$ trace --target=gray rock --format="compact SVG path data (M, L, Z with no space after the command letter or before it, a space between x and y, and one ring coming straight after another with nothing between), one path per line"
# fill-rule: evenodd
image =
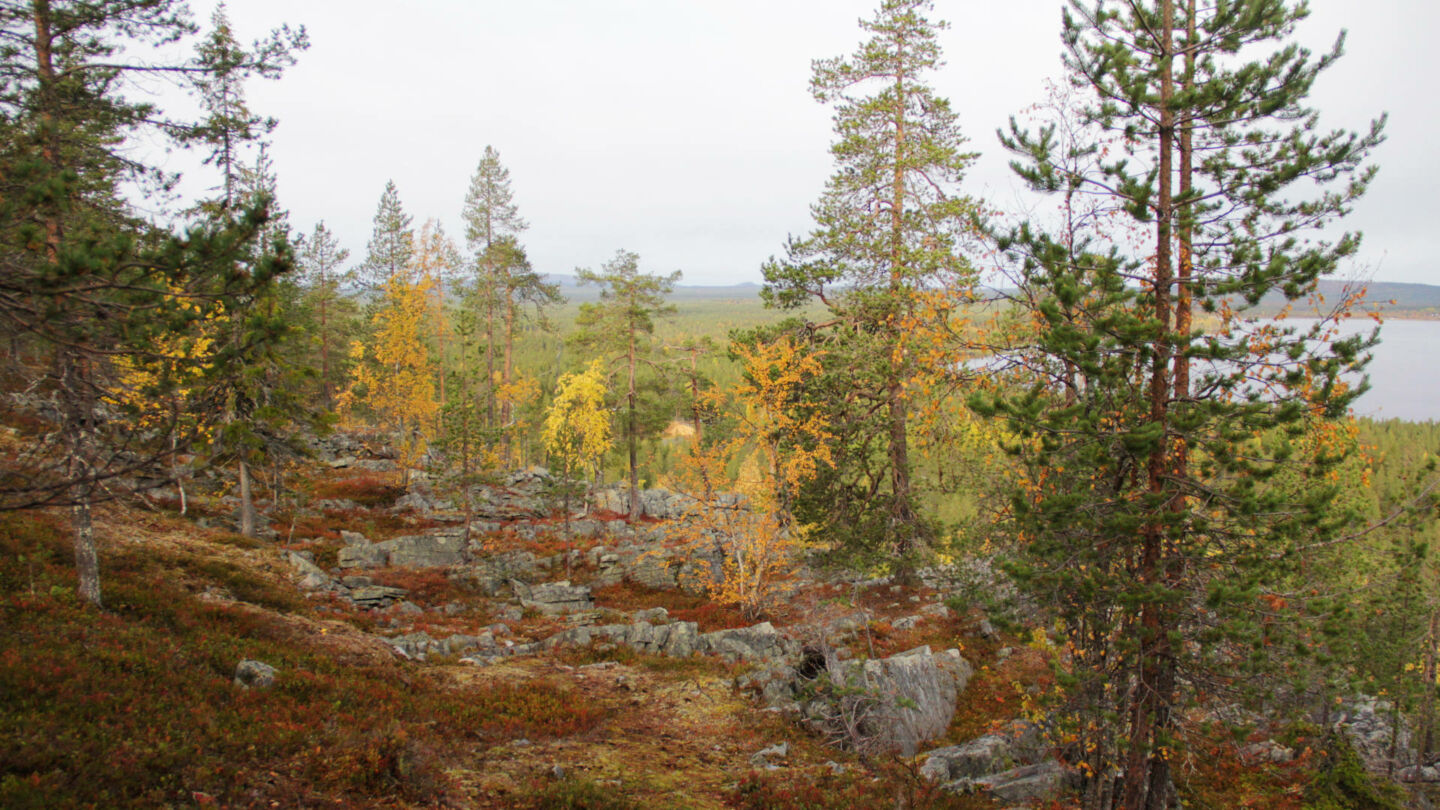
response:
M343 576L341 580L345 587L353 589L367 587L374 584L371 577L358 575Z
M1240 751L1241 757L1252 762L1284 763L1292 761L1296 754L1294 750L1273 740L1264 740L1247 746Z
M922 775L933 781L946 782L963 778L975 778L1008 771L1020 766L1037 764L1043 760L1048 751L1039 728L1025 721L1017 721L1002 732L983 735L963 744L932 750L921 770Z
M798 651L798 645L780 634L768 621L749 627L715 631L701 635L697 647L703 653L719 655L727 661L780 659Z
M1066 770L1056 761L1048 760L1038 764L1026 766L976 779L960 779L942 786L947 790L963 793L983 791L999 802L1010 803L1045 801L1054 798L1070 784L1071 778Z
M383 607L403 599L409 593L405 589L386 586L367 586L351 590L350 597L360 608L376 608Z
M571 585L568 580L532 586L515 579L511 584L523 607L536 609L548 615L566 614L594 610L594 605L590 587Z
M334 582L328 574L314 564L312 560L296 552L288 552L287 556L291 565L300 576L299 586L306 590L318 590L329 589L334 586Z
M341 569L383 567L389 562L389 548L379 544L359 546L348 546L340 549L338 553L338 565Z
M437 533L399 537L374 546L388 550L390 565L400 567L443 567L465 563L465 541L462 533Z
M261 661L250 659L246 659L239 662L235 672L233 682L238 686L245 688L267 689L274 685L277 672L275 668Z
M749 762L754 767L765 767L773 764L773 760L783 760L788 758L788 742L782 742L765 748L751 755Z
M884 659L850 662L831 661L827 664L832 682L842 690L861 689L874 700L859 719L859 729L866 746L878 751L900 751L905 757L914 756L920 743L942 736L953 716L958 695L966 686L973 672L971 665L954 649L936 655L926 646Z

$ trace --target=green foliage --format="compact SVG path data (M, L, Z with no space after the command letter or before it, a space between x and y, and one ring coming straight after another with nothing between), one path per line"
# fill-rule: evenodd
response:
M1399 810L1405 806L1405 794L1398 786L1382 782L1368 772L1359 756L1343 735L1333 735L1328 740L1323 752L1322 764L1305 789L1303 810Z
M1304 102L1315 79L1339 51L1316 58L1284 41L1307 12L1304 3L1266 2L1198 6L1169 0L1142 3L1073 4L1064 17L1067 60L1079 97L1056 105L1052 119L1033 133L1013 123L1004 144L1021 158L1015 169L1034 189L1055 195L1059 228L1053 233L1028 223L996 235L1035 326L1001 395L973 398L977 410L1004 418L1021 471L1008 506L1019 557L1010 571L1062 620L1083 667L1072 697L1094 734L1084 739L1091 774L1118 769L1119 807L1151 806L1171 780L1169 749L1196 673L1276 665L1278 649L1320 649L1324 610L1308 565L1325 568L1325 551L1358 515L1336 499L1339 467L1352 448L1335 422L1360 391L1341 384L1341 374L1363 368L1367 337L1334 338L1327 319L1305 333L1232 312L1229 295L1254 303L1270 291L1301 298L1356 248L1351 235L1332 243L1291 235L1320 228L1341 217L1375 172L1363 162L1381 138L1379 121L1366 134L1321 130ZM1213 331L1193 328L1196 307L1221 321ZM1311 178L1337 182L1316 193ZM1123 729L1103 718L1129 718ZM1122 694L1110 685L1136 683Z
M922 321L935 320L940 290L962 291L973 285L976 276L960 248L971 231L975 202L958 193L958 185L975 155L961 150L965 142L948 102L925 85L923 76L941 65L937 35L947 24L928 20L931 0L884 0L874 18L860 24L871 36L852 57L816 61L810 89L818 102L836 105L837 141L830 147L837 166L813 212L816 228L806 239L788 242L786 260L766 262L764 300L775 307L791 308L813 299L823 302L831 319L824 328L807 325L793 335L825 358L827 373L808 384L800 400L835 427L834 468L812 480L796 503L797 517L821 525L824 535L907 567L935 532L919 513L910 447L916 382L926 372L916 358L933 347L916 345Z
M367 245L367 255L363 262L354 272L355 279L365 291L381 291L388 280L405 274L414 251L412 217L405 212L394 181L388 179L373 219L372 235Z
M631 517L638 517L640 504L634 494L638 487L638 446L642 437L657 430L659 420L641 418L642 371L647 368L656 373L654 334L657 319L669 316L675 308L664 301L681 275L678 270L664 277L639 272L637 254L620 249L614 258L597 271L581 268L576 273L582 283L600 286L599 302L582 304L576 322L579 330L572 338L576 344L598 353L610 365L617 366L624 375L625 417L623 427L629 458L629 475L632 493Z

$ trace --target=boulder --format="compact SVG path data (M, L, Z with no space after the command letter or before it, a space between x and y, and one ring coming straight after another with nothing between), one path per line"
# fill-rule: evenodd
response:
M330 576L311 561L299 553L291 551L286 554L291 565L300 576L299 587L306 590L326 590L334 587L334 582Z
M943 735L953 717L957 698L966 686L974 670L955 648L935 655L927 645L889 658L860 661L827 661L831 683L838 690L842 707L850 709L858 704L845 694L857 691L870 699L857 717L860 739L866 747L876 751L897 751L908 757L914 756L920 744ZM838 715L830 711L826 716L833 718Z
M409 593L405 589L386 586L371 586L351 589L350 599L360 608L382 608L401 601Z
M697 648L703 653L718 655L728 661L777 660L798 652L798 644L784 636L768 621L750 627L720 630L704 634L699 637Z
M1393 727L1394 707L1390 702L1367 695L1355 695L1344 700L1337 715L1332 717L1333 729L1344 733L1368 769L1377 773L1389 772L1391 766L1401 768L1416 764L1418 760L1408 723L1402 717L1398 734ZM1392 735L1395 740L1394 749L1396 753L1393 762L1390 755Z
M1025 802L1030 803L1051 800L1072 784L1073 777L1056 760L1048 760L1037 764L1025 766L975 779L960 779L942 786L947 790L959 793L982 791L998 802L1009 804Z
M250 659L246 659L239 662L235 672L233 682L243 688L250 688L265 689L273 686L277 672L275 668L261 661Z
M960 745L931 750L920 774L934 782L947 782L964 778L976 778L1009 771L1021 766L1039 764L1049 752L1039 727L1024 721L1017 721L1001 732L987 734Z

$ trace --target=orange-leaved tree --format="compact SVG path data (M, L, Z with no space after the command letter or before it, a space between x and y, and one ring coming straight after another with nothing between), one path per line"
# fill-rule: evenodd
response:
M731 349L743 366L744 378L727 393L711 393L712 398L727 398L736 423L728 439L707 446L697 442L691 449L687 484L695 499L685 531L713 538L720 569L703 585L718 602L736 605L752 621L772 609L787 583L794 578L805 527L795 523L787 506L796 488L816 475L820 468L834 463L829 449L833 436L821 411L795 407L803 383L823 372L819 357L802 349L788 336L750 346L734 344ZM734 487L740 498L717 495L721 487ZM733 480L725 471L739 468Z
M375 317L375 333L372 345L368 349L358 342L352 345L352 355L356 360L352 386L340 398L341 411L347 411L358 401L363 401L394 439L403 482L408 482L408 472L425 453L439 407L436 391L437 370L426 343L426 322L433 317L431 294L435 282L425 261L413 261L391 273L385 284L383 301Z

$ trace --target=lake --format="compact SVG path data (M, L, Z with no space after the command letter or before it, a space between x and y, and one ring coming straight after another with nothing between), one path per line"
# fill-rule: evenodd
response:
M1381 343L1372 351L1373 357L1367 369L1371 389L1356 401L1353 408L1357 415L1381 419L1400 419L1410 421L1440 421L1440 321L1390 319L1382 323L1380 335ZM1376 325L1367 318L1345 321L1340 330L1345 334L1367 332ZM1302 330L1312 324L1313 320L1295 319L1289 322Z

